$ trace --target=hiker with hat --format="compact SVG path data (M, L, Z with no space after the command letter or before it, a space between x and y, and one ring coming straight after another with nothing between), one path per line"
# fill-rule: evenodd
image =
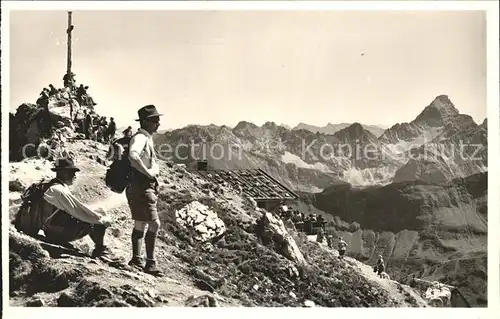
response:
M374 268L374 271L377 272L378 276L381 277L382 277L382 273L385 271L385 267L384 262L382 255L378 255L378 259L376 264Z
M59 158L56 162L52 171L56 172L56 177L48 182L35 183L23 194L23 198L29 198L30 208L26 210L20 209L16 217L16 228L30 235L35 236L42 230L47 241L52 243L71 247L70 243L89 235L95 244L95 248L92 253L92 258L100 257L110 254L109 250L104 244L105 230L112 222L102 209L100 212L93 210L84 204L73 195L68 187L73 184L79 170L70 158Z
M155 250L157 234L160 227L160 223L157 208L158 179L159 168L153 143L152 134L156 132L160 125L160 118L163 114L159 113L154 105L146 105L138 110L140 128L132 137L129 144L129 153L128 157L130 162L131 170L129 177L129 185L126 189L126 195L134 223L134 227L131 238L132 244L132 258L129 263L130 266L142 268L144 272L157 276L162 276L161 271L156 267ZM146 262L144 266L143 259L141 252L143 238L144 238L146 254Z
M342 260L344 257L346 251L347 245L348 244L344 241L342 237L339 237L338 249L339 253L339 258Z

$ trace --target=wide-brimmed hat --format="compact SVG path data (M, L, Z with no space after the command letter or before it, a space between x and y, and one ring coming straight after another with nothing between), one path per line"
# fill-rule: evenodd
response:
M57 159L55 163L54 168L50 169L53 171L71 170L74 171L80 171L80 169L75 166L73 160L69 158L59 158L61 159Z
M158 113L158 112L155 106L153 105L147 105L138 110L138 114L139 118L135 120L137 121L145 120L152 117L162 116L163 114Z

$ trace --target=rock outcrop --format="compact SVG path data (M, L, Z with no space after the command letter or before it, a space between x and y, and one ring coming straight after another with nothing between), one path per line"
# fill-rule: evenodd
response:
M203 242L207 242L221 237L226 230L224 223L217 215L206 206L196 201L193 201L181 209L176 212L176 220L179 225L193 232L194 233L193 238L198 241Z
M266 211L258 222L256 228L256 233L262 240L265 245L271 243L273 244L278 252L298 265L302 266L306 264L306 262L300 250L294 240L289 234L285 228L283 222L272 214Z
M68 139L74 138L78 135L75 129L75 119L83 119L83 110L93 111L95 105L80 104L74 97L62 89L48 98L48 114L41 105L29 103L23 103L17 109L15 114L9 113L9 161L19 161L31 157L44 157L48 159L52 159L57 156L64 156L62 145Z

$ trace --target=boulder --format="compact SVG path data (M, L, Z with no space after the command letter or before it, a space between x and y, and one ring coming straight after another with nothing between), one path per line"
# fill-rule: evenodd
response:
M177 224L184 228L190 230L194 235L192 238L200 242L207 242L220 237L225 233L226 227L223 221L219 218L217 214L204 205L197 201L193 201L174 213Z
M18 179L13 180L9 181L9 191L14 192L22 192L26 189L26 185L25 185Z
M290 260L300 265L305 265L306 261L298 247L295 241L287 231L282 221L271 213L265 211L258 223L256 229L256 233L262 240L264 244L274 244L276 251Z
M186 300L185 305L187 307L220 307L217 297L210 295L202 295L197 297L193 296L190 297Z
M450 307L451 301L451 293L450 289L442 284L437 282L433 282L433 285L427 289L425 293L424 298L428 300L429 304L435 307Z

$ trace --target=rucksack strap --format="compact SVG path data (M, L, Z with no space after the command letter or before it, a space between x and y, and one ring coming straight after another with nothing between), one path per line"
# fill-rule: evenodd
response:
M43 196L48 189L54 185L58 184L62 185L66 185L60 179L56 178L55 178L51 180L46 184L45 184L41 192L41 198L39 198L45 202L45 203L54 207L54 211L51 216L52 216L59 211L61 210L44 200ZM43 229L47 220L51 218L50 217L46 219L46 221L45 222L41 220L43 215L39 214L38 215L38 223L43 226L41 228Z

